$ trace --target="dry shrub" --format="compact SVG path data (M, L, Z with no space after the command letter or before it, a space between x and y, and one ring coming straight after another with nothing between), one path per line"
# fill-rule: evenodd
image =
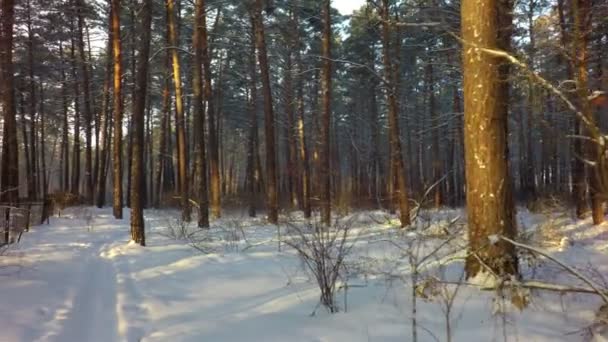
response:
M317 221L309 221L303 224L288 222L288 230L284 242L295 250L303 263L314 277L321 292L320 299L320 304L327 308L329 312L334 313L339 311L335 296L338 289L337 285L339 280L344 280L347 270L345 259L351 251L357 238L353 239L352 230L354 218L346 220L337 219L332 227L327 227Z

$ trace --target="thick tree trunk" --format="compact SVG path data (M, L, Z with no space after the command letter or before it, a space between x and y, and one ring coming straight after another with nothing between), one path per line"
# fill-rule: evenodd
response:
M390 155L390 160L389 164L393 174L396 179L396 185L393 190L394 192L394 198L398 201L400 213L401 228L410 225L410 213L407 186L406 171L402 153L402 146L400 136L397 102L396 97L396 80L397 76L394 72L393 68L392 59L390 55L390 34L391 30L389 20L389 0L382 0L381 14L382 20L382 33L383 59L385 74L384 78L387 85L386 93L388 108ZM393 177L389 177L389 182L392 182Z
M76 35L73 19L70 22L70 30L72 34L70 42L71 44L70 49L71 67L74 90L74 140L72 174L71 193L80 196L81 147L80 142L80 84L76 61L76 45L74 36Z
M321 82L322 104L320 139L319 178L320 191L319 195L321 211L321 222L327 226L331 226L331 186L330 149L331 143L330 139L331 117L331 94L332 86L331 81L332 77L331 48L331 0L324 0L322 7L322 16L323 24L322 45L321 49L323 58L321 73Z
M301 207L304 213L304 218L310 218L312 213L310 196L311 194L311 185L310 162L306 136L304 115L305 111L304 98L304 67L301 54L302 45L299 30L299 25L298 14L292 13L294 23L295 47L295 61L297 69L297 88L296 99L297 103L296 107L297 115L297 138L299 162L299 167L301 167Z
M4 123L1 174L0 202L18 203L19 195L19 177L17 137L16 116L14 98L14 80L12 55L13 51L14 0L1 0L0 9L0 85L0 99L2 103Z
M92 159L92 114L90 94L89 68L87 65L85 54L84 31L84 18L82 12L84 5L83 0L77 0L76 2L78 22L78 58L80 66L80 70L83 80L82 88L84 101L83 103L84 107L83 108L85 131L85 183L84 194L85 202L89 204L93 204L94 189Z
M100 131L99 144L96 149L101 149L99 160L99 164L96 182L96 204L98 208L102 208L105 204L106 196L106 186L107 168L106 166L107 156L109 152L106 146L109 140L109 136L106 134L108 130L110 115L109 105L111 74L112 76L112 31L110 31L107 49L105 78L104 79L102 100L100 118Z
M39 193L38 184L39 186L38 178L37 157L38 159L37 145L36 108L37 104L36 100L36 87L34 71L34 41L31 16L31 5L29 0L26 1L27 13L27 19L26 23L28 36L27 40L28 54L27 52L28 66L28 75L29 97L28 101L30 121L30 131L29 146L30 150L29 154L30 158L29 163L30 167L28 179L28 198L31 200L35 199Z
M248 110L250 118L249 146L247 152L247 181L248 203L248 213L250 217L256 217L257 205L257 196L259 188L259 179L261 171L257 168L256 158L259 158L258 149L258 124L257 111L258 107L257 100L257 81L256 62L255 58L256 54L255 41L255 24L253 21L253 17L250 12L250 17L252 26L251 39L251 48L249 56L249 89Z
M204 98L207 103L207 115L209 119L208 131L210 166L210 206L212 217L217 218L221 217L221 190L219 166L218 131L216 125L216 120L219 121L219 116L214 103L213 95L213 91L211 79L211 58L207 28L206 14L200 17L201 60L203 65L204 85L203 83ZM203 9L203 13L205 13L205 0L201 5Z
M185 127L185 122L183 106L181 71L181 66L178 52L175 48L171 50L172 57L173 77L174 83L176 107L176 134L177 152L178 174L178 190L182 212L182 219L188 223L191 219L190 215L189 188L187 164L186 136ZM166 0L168 15L168 24L170 43L171 46L178 46L178 41L177 28L175 22L175 14L174 12L175 0Z
M426 69L428 98L429 112L432 124L433 133L432 134L432 147L433 157L432 161L433 183L435 187L433 190L433 199L435 208L440 208L444 203L444 196L442 184L440 184L445 182L438 183L443 176L442 159L440 151L440 124L437 117L437 108L435 96L433 60L431 59L427 65Z
M133 156L131 176L133 177L131 184L131 234L132 240L145 247L145 227L143 213L145 198L145 181L143 160L144 154L144 132L148 74L148 62L151 36L152 6L152 0L143 0L143 5L140 10L141 30L142 34L138 54L139 61L135 80L136 84L135 103L132 121L133 123Z
M112 37L113 67L114 71L113 78L113 102L114 120L113 124L114 128L113 145L113 214L116 219L123 219L123 200L122 177L122 126L123 110L122 87L121 45L120 20L120 0L111 0L111 25Z
M264 30L262 16L262 0L255 0L255 7L253 11L253 20L255 28L255 40L259 65L261 74L264 103L265 122L266 162L266 171L267 175L266 186L267 201L268 221L273 224L278 224L278 205L276 163L275 136L275 127L269 67Z
M572 142L574 155L571 159L572 187L572 194L576 209L576 214L577 218L582 219L589 211L589 207L587 201L587 180L585 174L585 164L581 158L583 155L583 146L580 139L574 139L573 144ZM568 36L565 17L563 0L558 0L558 16L560 28L560 42L564 47L568 47L572 41ZM567 80L574 80L574 71L571 63L566 57L562 56L559 61L565 66ZM573 126L573 136L582 136L580 120L575 118Z
M196 152L199 187L198 192L198 224L199 228L209 228L209 220L207 178L207 167L205 139L205 114L203 102L202 68L202 54L201 44L203 25L205 25L205 0L196 0L195 5L195 18L192 42L192 47L194 52L193 69L193 76L192 83L194 96L193 100L194 118L194 129L196 130L197 146Z
M574 37L573 54L575 57L575 65L577 93L579 103L582 113L590 123L595 124L595 118L591 104L587 98L589 93L588 58L588 46L589 36L591 32L591 0L576 0L572 2L575 32ZM599 174L600 170L592 166L589 171L589 190L591 197L591 205L593 221L594 225L600 225L604 220L604 200L600 189ZM599 143L592 141L585 142L586 157L590 160L596 161L601 158L602 148ZM592 138L590 131L586 133Z
M64 192L68 192L70 179L69 137L68 101L67 88L67 83L65 69L65 63L63 51L63 42L60 40L59 49L61 64L61 86L62 108L63 119L62 126L62 141L61 145L62 165L62 174L60 175L61 191Z
M465 43L463 50L465 132L465 156L467 180L467 201L469 248L471 253L466 262L467 278L475 277L480 272L489 272L481 266L484 264L497 274L518 274L517 258L514 247L502 241L491 243L489 239L493 234L514 238L516 230L508 162L509 158L507 145L508 81L509 67L505 62L482 51L479 47L509 51L512 26L511 18L512 4L511 0L464 0L461 7L462 29L462 36Z

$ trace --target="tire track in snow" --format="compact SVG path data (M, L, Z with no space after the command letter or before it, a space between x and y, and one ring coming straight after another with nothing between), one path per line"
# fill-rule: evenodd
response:
M85 258L82 275L82 283L78 289L74 299L73 304L67 318L63 323L63 328L56 337L55 341L74 341L101 342L118 341L116 302L116 273L110 263L99 256L99 251L103 249L105 244L90 247L91 253Z

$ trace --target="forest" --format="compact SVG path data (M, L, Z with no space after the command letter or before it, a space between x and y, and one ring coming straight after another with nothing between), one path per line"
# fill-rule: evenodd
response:
M467 340L594 341L608 340L608 235L605 222L608 193L608 2L597 0L0 0L0 229L4 234L0 251L0 302L9 303L0 313L0 332L9 341L289 340L281 325L296 331L295 340L360 340L463 341ZM199 327L201 320L222 320L206 310L219 310L222 315L256 317L248 324L238 320L216 329ZM26 279L44 279L48 289L15 284L15 266ZM177 318L160 315L170 307L162 298L180 303ZM348 323L361 319L368 331L349 332ZM303 323L310 311L323 321ZM384 293L396 303L375 302ZM330 319L338 311L353 316ZM256 267L268 273L262 278L254 272ZM357 3L355 11L338 10Z

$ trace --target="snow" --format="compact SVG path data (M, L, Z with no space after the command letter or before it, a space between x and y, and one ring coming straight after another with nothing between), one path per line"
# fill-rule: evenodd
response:
M464 227L455 225L456 217L467 217L461 210L424 211L418 219L415 233L397 230L392 216L380 211L360 213L353 218L353 254L349 256L348 292L339 291L336 298L342 312L333 315L318 307L319 291L295 253L283 244L281 251L277 249L276 227L267 225L262 219L251 219L236 211L213 223L206 240L210 253L203 254L185 242L167 237L167 227L175 224L176 211L145 211L148 247L141 247L129 241L129 219L114 220L110 209L70 208L60 217L51 218L51 225L36 226L0 258L0 340L4 342L20 341L103 342L116 341L411 341L412 292L410 255L424 261L419 267L419 285L429 276L451 282L463 279L463 248L453 248L425 258L442 240L446 229L453 232ZM446 341L444 296L457 290L451 318L453 341L482 341L503 340L503 322L509 340L534 341L580 341L586 328L596 323L595 314L602 302L593 295L570 295L532 291L532 304L521 312L511 306L498 310L496 294L476 287L427 282L427 298L417 298L418 341ZM566 217L556 221L559 227L554 246L547 247L551 254L585 272L602 285L601 275L608 271L608 233L606 226L592 227L589 220L575 223ZM522 267L523 276L575 285L582 285L554 264L534 260ZM518 220L520 227L534 235L549 218L522 210ZM466 243L466 234L461 231L454 244ZM564 237L572 241L566 249L559 245Z

